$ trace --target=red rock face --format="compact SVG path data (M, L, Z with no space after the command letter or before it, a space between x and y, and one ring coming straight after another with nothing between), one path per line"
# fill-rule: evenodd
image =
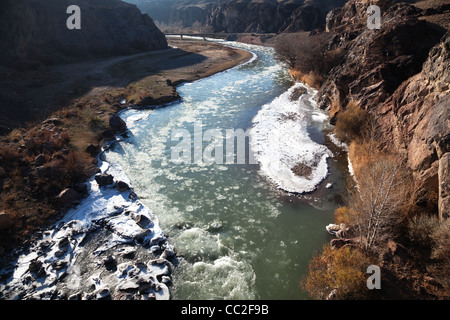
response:
M445 187L449 179L445 166L450 144L450 111L450 35L443 36L446 31L417 18L424 13L419 9L407 4L392 4L389 0L371 1L370 4L380 5L382 13L382 26L380 30L369 30L366 25L367 19L366 10L370 1L361 0L350 0L344 7L330 12L327 18L327 30L335 35L332 46L346 48L347 55L344 63L331 71L319 91L318 100L320 107L329 109L332 121L336 121L336 115L343 110L349 101L358 101L361 107L375 114L381 127L384 147L399 151L413 171L419 182L423 184L427 191L440 194L440 216L448 216L448 205L444 205L448 192Z
M404 82L379 109L379 118L382 130L390 133L385 138L385 144L402 151L409 166L416 174L417 178L429 188L439 194L440 202L439 210L441 217L449 217L449 206L443 204L448 202L449 197L447 184L450 179L448 171L448 164L450 145L450 32L442 38L442 41L431 50L421 72Z

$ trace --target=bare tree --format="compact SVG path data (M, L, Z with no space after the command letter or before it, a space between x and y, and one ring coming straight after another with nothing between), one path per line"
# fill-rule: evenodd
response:
M284 35L277 39L275 46L275 55L276 59L287 65L290 68L294 68L299 60L301 55L302 45L308 34L301 33L303 34L288 34Z
M327 33L322 33L312 34L304 32L302 33L286 34L279 37L275 45L275 57L280 61L286 64L289 68L298 70L306 74L310 72L323 76L326 74L343 59L343 51L340 49L330 49L329 45L332 35Z
M399 222L404 217L401 213L409 203L414 188L411 174L406 169L404 163L400 160L388 156L384 156L368 163L358 177L358 186L351 198L352 206L355 210L355 214L352 218L353 227L360 241L361 245L364 249L369 249L381 243L388 238L392 237Z

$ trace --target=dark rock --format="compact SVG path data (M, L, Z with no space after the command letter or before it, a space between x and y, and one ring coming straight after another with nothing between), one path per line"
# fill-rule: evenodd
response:
M45 159L46 160L44 155L43 154L39 154L41 155L36 156L34 160L34 164L37 166L41 166L45 163Z
M108 174L100 174L95 176L95 179L99 186L106 186L110 185L114 183L114 179L112 175Z
M117 270L117 263L114 257L112 256L107 256L103 261L103 263L105 267L108 271L113 271Z
M74 294L68 297L68 300L71 301L77 300L81 300L81 293L76 293L78 294Z
M36 272L40 270L42 266L42 262L36 259L30 262L29 269L27 269L31 272Z
M82 195L73 189L70 188L66 188L68 189L63 190L55 199L61 206L66 207L73 205L75 203L80 201L82 197Z
M106 300L111 298L111 293L109 288L102 288L97 292L96 297L99 300Z
M54 256L58 258L60 258L67 252L67 248L62 248L64 249L61 249L55 252Z
M0 215L0 230L4 230L8 229L14 225L14 221L13 220L8 213L4 212L1 212Z
M157 265L159 266L166 265L169 263L168 260L161 258L153 260L149 261L150 265Z
M75 184L73 189L81 195L84 196L88 195L88 186L84 183L79 183Z
M119 192L124 192L130 190L130 188L128 184L122 181L117 181L116 184L116 188L117 188Z
M122 133L128 130L127 129L126 123L116 114L112 114L109 120L109 124L111 128L112 131L117 134L118 133Z
M102 132L101 133L101 137L102 135L103 139L109 140L113 138L114 138L114 132L112 130L108 129L109 130L106 130Z
M54 261L52 264L53 269L57 271L59 271L67 267L67 263L68 262L64 261L58 260L60 261Z
M69 237L65 237L59 241L58 244L58 248L62 248L67 246L70 242L68 238Z
M137 280L138 287L138 291L141 293L147 293L148 291L149 290L153 288L155 284L154 281L153 282L151 278L141 278Z
M85 151L89 154L94 157L98 155L100 153L101 149L99 145L96 145L90 144L86 147Z
M32 273L37 277L39 278L44 277L47 275L44 267L43 266L42 262L36 259L32 261L31 260L28 271Z
M141 214L137 215L135 218L136 225L137 224L143 229L147 229L152 227L153 226L153 222L147 217Z

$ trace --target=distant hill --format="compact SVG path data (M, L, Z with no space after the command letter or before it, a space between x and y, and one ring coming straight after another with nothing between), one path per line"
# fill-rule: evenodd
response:
M0 44L0 63L5 65L42 63L51 64L64 63L100 57L130 54L145 51L166 48L167 44L165 37L155 25L149 16L141 13L135 6L118 0L23 0L2 0L0 6L0 35L2 40ZM65 12L70 5L78 5L81 10L81 30L69 30L66 26L66 22L70 15Z
M128 2L136 4L141 11L150 15L163 30L172 31L187 29L203 32L222 32L231 33L260 32L264 33L310 31L324 26L326 15L329 11L345 4L346 0L126 0Z

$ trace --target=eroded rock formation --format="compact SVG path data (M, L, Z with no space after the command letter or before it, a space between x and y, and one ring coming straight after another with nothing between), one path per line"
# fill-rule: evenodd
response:
M415 176L429 196L434 194L436 199L431 210L436 210L439 202L440 217L448 217L449 190L447 186L449 181L448 166L450 138L450 33L445 34L446 30L423 19L424 11L412 5L386 0L373 1L361 0L350 0L344 7L332 11L328 14L326 30L334 35L331 48L344 48L346 53L343 63L332 70L326 77L317 95L320 106L329 109L333 124L336 120L338 115L350 101L355 101L363 108L375 115L381 131L381 142L385 148L398 151L413 171ZM367 19L366 8L371 4L378 4L383 12L381 30L369 30L366 25Z
M129 2L136 3L141 10L147 13L160 24L171 27L190 28L208 28L211 32L242 33L262 32L269 33L284 32L311 31L325 25L325 18L328 11L344 4L346 0L335 1L331 0L293 0L289 1L277 0L242 0L238 1L226 0L170 0L166 1L154 0L128 0Z
M63 63L108 56L131 54L151 50L162 49L167 47L166 39L148 15L144 15L133 5L117 0L50 0L46 1L30 0L17 1L5 0L0 4L0 34L2 40L0 46L0 60L2 64L9 65L14 64L18 65L44 63L52 64L57 63ZM66 25L67 19L71 16L66 12L69 5L78 5L81 10L81 30L69 30Z

